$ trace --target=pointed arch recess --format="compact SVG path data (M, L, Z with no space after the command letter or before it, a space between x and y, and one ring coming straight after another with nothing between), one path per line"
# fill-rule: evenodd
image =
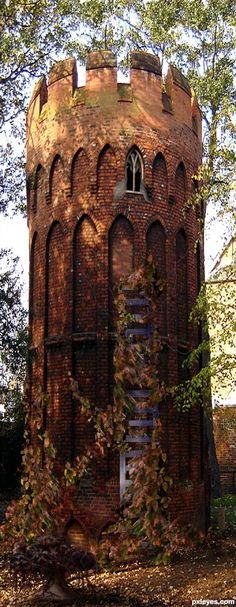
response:
M40 245L38 233L35 231L32 241L30 256L30 282L29 305L30 333L30 344L34 345L38 344L42 336L43 330L42 324L43 320L41 307L42 297L43 265L43 261L40 252Z
M109 316L111 325L113 326L115 315L114 296L120 280L130 275L134 268L134 232L133 227L129 220L121 214L114 221L109 231Z
M44 197L44 182L43 167L39 164L36 169L34 187L34 192L32 204L32 209L35 214L37 211L42 205Z
M88 157L84 149L79 149L76 153L73 158L72 162L71 171L71 190L73 198L77 200L79 196L87 192L89 188L89 162Z
M114 301L120 279L127 277L131 274L134 269L134 230L132 225L128 219L124 216L120 214L114 221L109 231L108 246L109 272L109 291L108 295L109 317L109 331L112 332L115 330L115 323L117 316L117 311ZM111 402L113 397L114 377L114 366L113 361L114 347L115 343L112 337L109 341L109 398Z
M159 273L161 278L166 282L166 238L165 231L162 225L159 221L154 221L148 229L146 237L146 247L147 255L151 254L154 260L157 264ZM159 298L158 317L159 332L163 336L167 336L167 292L165 287L163 291Z
M97 331L97 315L98 309L97 305L98 271L97 242L97 230L91 218L87 215L83 215L77 224L74 232L73 247L73 330L75 339L73 347L73 373L78 382L84 396L95 402L97 397L97 376L98 370L96 333ZM86 445L88 440L93 440L92 429L88 430L84 419L79 416L77 411L73 408L72 413L73 424L72 437L73 451L75 456L78 455L82 447Z
M188 249L187 238L184 230L182 228L178 233L176 239L176 299L177 321L177 332L178 342L187 341L188 337L188 284L187 261Z
M167 202L168 196L168 179L167 168L164 156L159 152L154 159L152 175L152 185L153 197L154 201L160 204L163 202Z
M77 224L74 234L74 239L73 262L74 266L73 303L73 326L74 332L96 332L97 328L97 280L98 276L97 259L97 231L93 222L89 216L84 215Z
M133 227L129 220L121 215L116 218L111 227L109 233L109 272L110 282L113 287L118 286L120 278L123 278L129 275L132 271L134 266L133 261L134 237L134 232Z
M180 162L176 170L175 179L175 195L177 203L182 204L182 205L186 202L187 196L187 180L186 171L183 162Z
M53 205L57 204L63 195L64 187L64 172L62 160L60 156L56 155L53 161L50 172L49 183L50 201Z
M97 183L98 197L101 202L106 203L113 199L113 191L115 186L117 182L117 171L116 160L114 152L110 145L106 144L99 154L98 162L97 167Z
M64 237L62 228L59 222L54 222L49 230L46 247L46 328L46 336L49 337L63 335L66 321L66 313L65 298L66 294L65 283L65 254Z

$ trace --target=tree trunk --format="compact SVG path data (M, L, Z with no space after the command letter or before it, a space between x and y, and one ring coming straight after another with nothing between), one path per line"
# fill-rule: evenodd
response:
M209 444L209 449L210 469L211 485L211 489L212 497L216 498L221 497L221 486L219 468L216 453L214 437L213 426L212 413L206 414L206 424L207 436Z
M72 602L77 599L81 597L81 592L73 588L67 583L65 578L63 574L56 574L50 577L41 590L33 596L33 600L47 601L51 600L52 601L54 600L58 602L60 601L68 604L68 600Z

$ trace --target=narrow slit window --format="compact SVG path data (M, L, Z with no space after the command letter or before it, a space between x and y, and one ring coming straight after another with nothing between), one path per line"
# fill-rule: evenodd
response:
M137 149L132 149L129 154L127 159L126 168L126 187L127 191L134 192L140 192L141 182L143 178L143 166L142 159L140 154Z

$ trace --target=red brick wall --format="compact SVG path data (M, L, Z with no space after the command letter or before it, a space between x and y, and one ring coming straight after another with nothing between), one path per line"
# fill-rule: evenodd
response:
M48 337L57 336L62 336L65 330L66 308L66 287L65 264L65 255L63 231L59 223L58 222L53 224L50 230L47 241L46 262L46 334Z
M189 312L188 307L188 270L187 247L187 239L184 230L180 230L177 235L176 242L176 288L177 292L176 299L177 308L176 312L177 318L177 334L179 342L187 341L188 337L188 316Z
M34 194L32 202L32 210L37 213L37 208L39 207L40 208L43 202L44 182L43 184L44 174L43 169L41 165L40 164L37 168L35 177L34 190Z
M72 162L71 188L74 201L78 204L80 200L81 195L83 195L89 188L90 178L89 165L89 161L86 152L83 150L79 150L75 155Z
M163 155L159 153L154 160L153 166L152 177L152 193L155 200L161 204L164 202L167 202L168 196L168 179L166 163Z
M175 185L176 199L178 204L183 208L183 203L187 202L186 201L186 172L183 163L181 162L178 166L176 172L175 181Z
M59 155L56 156L52 164L50 175L49 185L50 197L50 202L54 205L58 204L60 200L64 197L63 180L63 166L62 161Z
M97 178L98 200L101 204L105 204L110 203L113 197L113 190L116 184L117 179L116 162L115 156L112 148L108 145L106 145L99 155L98 163L97 168Z
M98 263L97 258L97 246L96 229L94 223L86 216L81 219L76 228L74 236L74 265L73 280L74 302L74 332L96 332L97 328L97 267Z
M121 278L129 276L133 270L134 265L134 235L131 223L124 217L120 216L115 221L111 227L109 234L109 253L108 251L109 259L109 318L111 326L114 330L114 321L116 314L115 299L119 282Z
M160 330L163 340L163 350L160 356L160 376L171 384L178 380L179 370L178 349L189 351L199 340L198 330L187 323L187 316L196 297L203 274L203 251L195 252L194 245L198 236L198 225L195 211L191 209L183 215L184 202L192 190L192 176L196 171L201 158L200 113L196 107L199 128L197 137L192 128L192 108L189 88L186 83L180 86L172 69L172 108L163 106L159 63L144 53L133 55L134 66L131 70L131 85L117 85L115 60L111 52L91 54L88 61L86 86L72 92L75 80L75 65L73 60L59 63L50 73L47 100L44 81L34 92L28 113L27 154L28 182L37 186L28 191L31 252L31 348L35 355L31 370L32 399L39 383L50 392L50 402L46 422L58 450L58 459L62 461L82 451L84 444L93 440L93 431L85 426L76 403L72 402L69 389L68 372L78 379L81 392L104 407L112 397L112 361L114 317L114 291L121 276L140 266L150 251L158 263L161 275L166 281L166 289L160 300ZM206 502L207 472L203 476L201 463L206 453L199 410L180 417L171 402L160 405L163 424L163 441L168 454L169 468L174 480L172 514L192 521L194 509L196 522L203 525ZM83 522L88 522L93 533L114 518L119 504L119 458L109 453L107 458L90 473L77 497L78 510L74 514ZM143 162L143 178L145 192L126 193L124 186L126 157L134 145L139 149ZM118 184L120 196L114 196L114 189ZM114 67L105 65L107 56Z

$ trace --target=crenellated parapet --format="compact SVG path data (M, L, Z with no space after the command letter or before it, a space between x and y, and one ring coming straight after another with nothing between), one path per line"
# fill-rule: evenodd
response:
M201 115L195 97L192 93L188 82L181 72L174 67L170 65L165 81L162 77L162 70L159 58L146 52L132 51L130 59L130 84L117 82L117 57L110 51L93 51L87 56L86 67L86 79L85 86L77 87L77 71L75 58L70 58L56 63L51 69L48 76L48 83L43 76L35 86L30 102L27 121L29 131L35 127L35 123L58 116L76 107L78 114L89 112L91 107L96 108L102 112L118 119L125 113L135 114L135 119L137 122L137 111L142 117L143 122L154 128L157 121L169 129L171 123L179 125L184 124L193 129L201 141Z

